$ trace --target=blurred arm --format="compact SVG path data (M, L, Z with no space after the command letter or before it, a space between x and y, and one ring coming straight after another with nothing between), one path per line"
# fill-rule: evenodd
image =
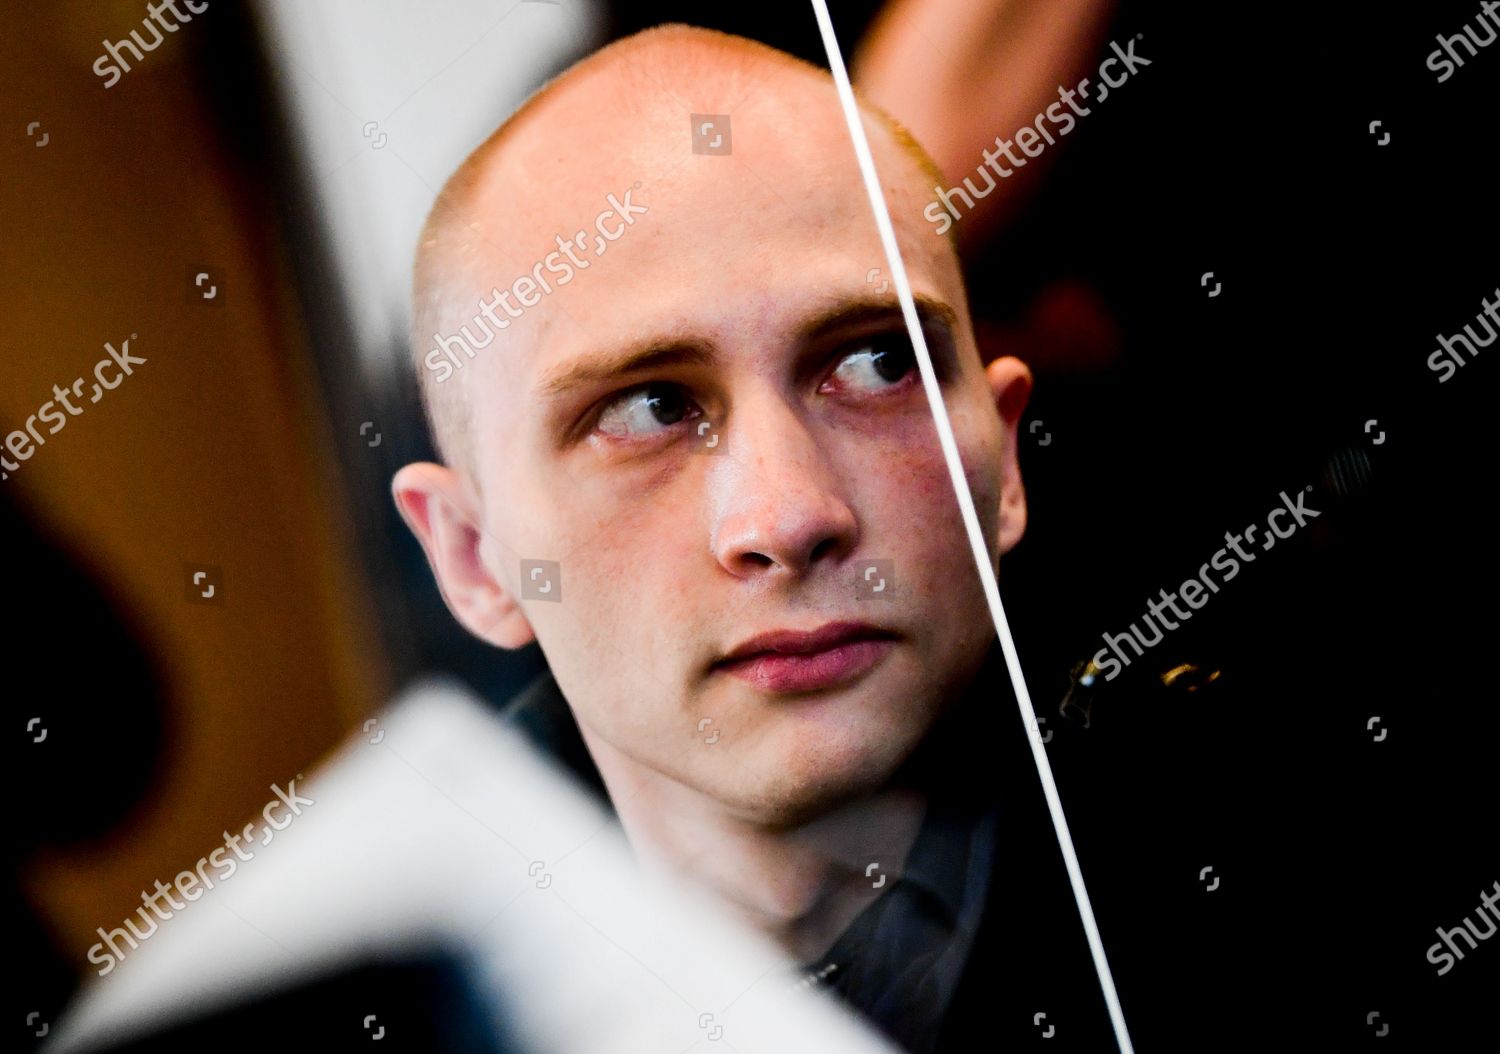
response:
M1114 6L1113 0L894 0L883 9L858 49L854 65L854 81L863 94L906 126L944 172L950 186L975 173L997 137L1010 138L1058 99L1058 87L1072 87L1092 70L1097 49ZM993 234L1037 186L1033 167L1049 162L1061 140L986 197L957 226L961 244L969 250Z

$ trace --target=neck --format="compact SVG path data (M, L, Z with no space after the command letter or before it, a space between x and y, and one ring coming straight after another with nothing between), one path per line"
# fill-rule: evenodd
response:
M927 796L911 786L899 783L791 827L761 824L734 814L714 798L643 765L581 728L630 844L642 861L699 882L746 924L770 938L795 959L807 963L824 955L856 915L901 873L925 815Z

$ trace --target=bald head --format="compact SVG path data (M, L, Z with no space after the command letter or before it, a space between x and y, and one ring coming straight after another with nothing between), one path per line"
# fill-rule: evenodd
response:
M520 341L537 341L560 325L588 327L590 271L611 265L605 252L616 237L651 238L633 231L654 208L659 228L674 221L664 214L673 194L694 194L694 176L777 184L792 207L803 193L783 159L812 150L847 169L846 178L857 185L857 170L829 72L755 41L701 28L669 24L616 41L566 70L529 99L460 165L436 198L419 240L414 274L412 343L426 411L440 452L448 465L476 478L472 449L475 419L496 408L472 395L481 375L506 383L521 383L504 359ZM941 181L933 162L898 124L878 109L862 103L880 133L870 132L885 179L901 174L924 187ZM692 114L729 116L736 160L692 152ZM732 239L747 236L730 212L719 229L701 229L698 237Z

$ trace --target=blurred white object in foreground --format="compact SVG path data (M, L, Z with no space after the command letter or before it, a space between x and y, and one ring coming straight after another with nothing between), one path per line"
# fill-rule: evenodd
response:
M165 921L104 978L88 982L57 1027L49 1051L70 1051L123 1040L367 957L444 942L474 959L495 989L495 1026L535 1051L673 1054L722 1039L739 1054L886 1052L893 1049L840 1005L816 992L792 990L796 967L773 945L720 914L700 893L638 869L614 820L489 710L451 683L428 683L410 692L317 770L297 779L297 794L314 801L233 874Z

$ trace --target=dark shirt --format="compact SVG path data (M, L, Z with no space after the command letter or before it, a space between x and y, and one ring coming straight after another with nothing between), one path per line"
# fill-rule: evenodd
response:
M931 803L902 873L889 889L855 918L827 954L810 965L807 972L860 1011L905 1049L923 1054L931 1051L967 963L984 908L993 864L996 809L975 810L942 800Z
M1085 1018L1095 1026L1088 1043L1098 1043L1103 1006L1055 844L1039 794L1015 794L1011 787L1037 781L996 650L968 693L950 707L892 781L923 789L929 805L902 874L857 915L825 955L805 966L805 981L827 988L911 1054L951 1052L1009 1033L1031 1041L1045 1033L1047 1022L1033 1024L1036 1012L1067 1018L1073 1040L1083 1039ZM553 676L544 673L505 708L505 716L536 745L568 769L609 808L607 791ZM1075 1048L1108 1050L1112 1042L1106 1029L1100 1046ZM1076 1049L1069 1043L1050 1043L1049 1050ZM995 1017L1006 1006L1010 1029Z

